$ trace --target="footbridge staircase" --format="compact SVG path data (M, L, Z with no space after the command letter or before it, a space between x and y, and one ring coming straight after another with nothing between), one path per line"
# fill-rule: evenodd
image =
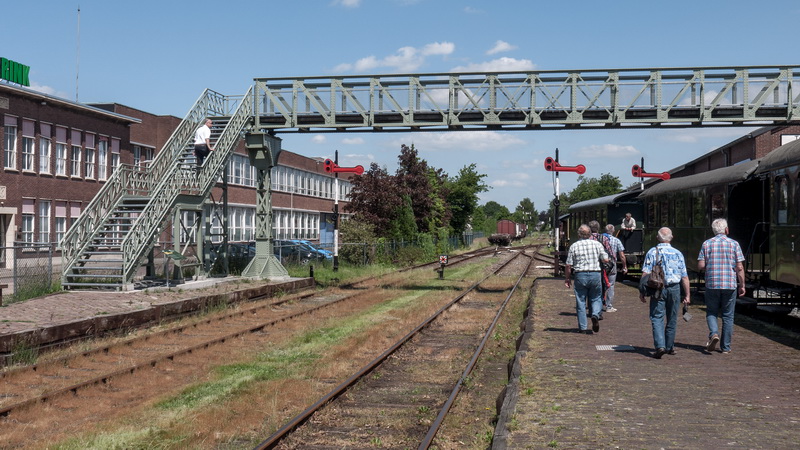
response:
M144 167L120 165L65 235L62 244L62 286L66 289L99 288L123 290L130 289L133 278L155 245L164 227L173 217L179 205L194 205L200 209L221 175L245 128L253 117L252 87L244 97L230 97L208 90L203 93L173 133L161 151ZM208 155L201 170L196 170L192 154L194 133L207 117L213 119L212 138L216 149Z

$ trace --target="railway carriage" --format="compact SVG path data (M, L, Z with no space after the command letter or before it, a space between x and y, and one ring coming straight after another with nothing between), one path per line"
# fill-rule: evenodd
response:
M670 179L653 185L639 195L645 206L645 227L654 231L663 226L670 226L674 235L673 245L684 253L688 269L697 271L697 255L704 240L712 236L710 223L721 216L728 220L731 237L739 242L745 255L746 288L751 295L754 290L766 290L785 300L796 303L800 297L800 173L800 139L779 147L761 159L684 177ZM655 233L647 233L644 242L645 248L655 245Z
M642 201L637 197L641 191L637 189L576 203L569 207L569 214L561 218L565 224L563 228L565 245L575 240L578 227L592 220L597 220L603 228L608 222L615 226L615 236L621 240L625 249L626 262L630 273L640 270L643 257L643 234L642 219L644 211ZM621 232L621 223L627 212L637 220L637 227L629 236Z
M521 239L527 236L527 224L523 223L518 223L508 219L502 219L497 222L497 232L491 235L488 240L492 244L506 246L510 245L512 241Z

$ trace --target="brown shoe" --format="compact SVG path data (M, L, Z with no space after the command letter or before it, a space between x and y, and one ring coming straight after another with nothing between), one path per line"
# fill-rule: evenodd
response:
M714 334L709 341L706 346L706 350L710 352L714 351L720 339L718 335Z

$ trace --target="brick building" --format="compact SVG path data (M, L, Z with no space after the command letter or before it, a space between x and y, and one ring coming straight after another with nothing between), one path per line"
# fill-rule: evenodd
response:
M753 160L761 158L776 148L800 137L800 125L789 125L785 126L766 126L756 130L707 153L694 160L670 170L671 176L676 177L685 176L734 165L741 162Z
M161 116L116 103L82 104L44 94L22 87L0 83L0 112L4 125L0 134L4 163L0 178L0 247L59 242L68 228L120 164L145 166L163 146L182 119L174 116ZM322 158L309 158L287 151L282 151L272 172L273 236L282 239L306 239L318 242L332 242L332 227L329 221L334 202L333 178L325 172ZM230 241L252 241L255 235L256 173L250 163L242 140L228 162L228 228ZM340 182L340 201L342 205L351 187L344 176ZM222 196L221 184L211 192L218 204ZM215 219L213 232L222 233L222 223ZM7 267L4 253L0 253L1 262Z
M133 164L130 140L131 126L139 123L138 119L43 94L24 88L0 84L0 112L4 125L0 136L4 163L0 178L0 245L7 247L16 243L57 242L72 222L92 199L102 184L120 163Z

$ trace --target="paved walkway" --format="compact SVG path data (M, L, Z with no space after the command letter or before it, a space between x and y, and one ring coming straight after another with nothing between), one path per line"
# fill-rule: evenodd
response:
M8 355L18 343L46 345L76 338L90 336L102 332L134 327L193 312L221 303L232 303L259 295L273 295L278 292L290 292L314 286L313 278L288 278L278 281L257 281L233 277L188 282L171 288L153 288L139 291L121 292L95 291L66 291L0 307L0 356Z
M640 302L635 287L617 286L616 313L606 313L599 332L591 335L578 334L573 294L564 287L563 279L544 279L537 283L532 314L529 318L526 339L518 355L517 371L520 376L511 383L504 413L495 435L495 448L622 448L747 449L756 448L787 449L800 447L800 338L795 334L777 331L749 319L742 314L737 315L731 354L706 352L707 329L702 296L694 295L690 322L679 321L676 342L676 354L655 359L647 305Z

